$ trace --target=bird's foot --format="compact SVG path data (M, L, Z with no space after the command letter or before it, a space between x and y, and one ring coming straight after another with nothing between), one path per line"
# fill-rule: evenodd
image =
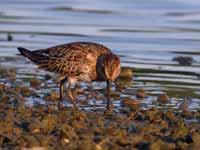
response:
M76 101L73 93L75 92L72 93L71 89L67 89L67 92L70 100L76 110L78 110L79 109L77 105L76 106Z
M60 110L64 109L64 107L61 101L59 101L57 106L58 110Z

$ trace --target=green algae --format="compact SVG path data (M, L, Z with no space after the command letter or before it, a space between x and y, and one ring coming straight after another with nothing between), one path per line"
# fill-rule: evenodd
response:
M13 145L10 147L28 147L26 148L39 147L48 148L52 146L60 145L60 149L83 149L84 146L87 149L110 149L114 148L123 149L142 149L145 147L148 149L175 149L181 146L179 143L186 148L192 147L195 148L199 143L200 134L198 129L199 123L188 124L184 123L184 119L182 113L178 113L171 111L164 112L158 109L154 108L147 110L138 109L137 111L130 111L122 115L115 112L111 114L105 114L101 112L82 112L71 109L57 110L49 110L44 107L37 108L37 107L30 108L26 107L22 109L19 107L7 109L0 109L0 115L2 111L6 112L5 118L0 120L0 134L2 137L0 143L2 147ZM195 118L200 116L198 112L198 114L190 116ZM133 126L134 122L134 131L130 130ZM186 138L191 136L191 140ZM132 115L128 115L128 113L132 113ZM142 115L145 119L141 119ZM166 140L171 138L171 141ZM190 129L194 126L193 130Z
M41 84L41 80L35 79L31 79L30 82L30 86L34 88L39 88Z
M165 74L168 73L166 74L172 73L170 74L175 74L178 75L176 74L185 75L193 75L197 76L200 74L193 72L179 71L172 71L166 70L152 69L147 69L135 68L134 67L133 72L140 73L161 73Z
M189 89L185 90L180 89L182 90L176 89L168 89L167 91L166 89L166 93L171 97L173 97L180 98L185 97L200 98L200 94L198 94L194 91L196 90Z
M33 95L34 93L29 87L21 86L16 86L15 89L15 91L19 93L23 96L27 97Z

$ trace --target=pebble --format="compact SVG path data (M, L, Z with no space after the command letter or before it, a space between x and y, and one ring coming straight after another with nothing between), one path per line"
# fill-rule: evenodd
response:
M176 57L171 60L176 61L181 65L188 66L191 66L194 61L192 57L189 57L179 56L177 57Z
M139 100L130 99L126 99L122 101L122 105L125 107L136 106L140 104L142 102Z
M37 79L31 79L30 82L30 86L34 88L39 88L41 84L41 81Z
M118 77L119 78L132 78L133 76L133 72L131 68L126 67L122 67L121 71Z
M160 103L168 103L170 100L169 96L165 94L161 94L163 95L158 96L157 101Z
M59 100L60 96L59 93L55 92L51 93L49 95L45 96L45 98L44 99L48 101L53 101L57 100L55 101Z
M145 98L146 96L147 95L145 90L143 89L138 89L136 95L137 98Z

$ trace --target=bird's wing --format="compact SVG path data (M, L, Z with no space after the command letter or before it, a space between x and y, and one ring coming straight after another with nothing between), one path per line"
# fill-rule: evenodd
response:
M39 68L42 68L46 70L58 73L62 75L67 75L68 77L72 76L76 76L82 73L87 72L90 70L90 66L92 66L96 65L96 63L98 56L102 53L106 53L110 52L109 50L105 48L100 45L88 43L72 43L70 44L62 45L50 48L45 50L41 50L35 51L36 53L48 56L48 59L44 60L43 63L39 64Z
M39 50L34 51L35 53L46 56L53 57L61 57L67 55L72 51L85 51L91 53L89 52L93 53L97 53L95 54L100 55L104 53L110 53L111 51L107 48L104 46L100 44L89 42L74 42L72 43L71 43L60 45L53 47L45 49Z

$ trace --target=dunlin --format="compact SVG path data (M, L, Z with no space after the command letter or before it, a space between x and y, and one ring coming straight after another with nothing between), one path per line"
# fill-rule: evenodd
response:
M79 109L78 108L75 102L76 98L72 91L71 85L79 81L85 81L89 82L96 81L107 81L107 109L110 109L110 96L111 82L115 80L119 74L121 69L119 56L111 52L111 50L104 46L100 44L89 42L75 42L56 46L50 48L32 51L28 50L24 48L20 47L18 49L22 55L26 57L38 65L39 68L52 72L56 73L60 75L60 96L59 107L61 106L61 102L63 99L64 82L67 81L68 83L67 93L69 97L75 108Z

